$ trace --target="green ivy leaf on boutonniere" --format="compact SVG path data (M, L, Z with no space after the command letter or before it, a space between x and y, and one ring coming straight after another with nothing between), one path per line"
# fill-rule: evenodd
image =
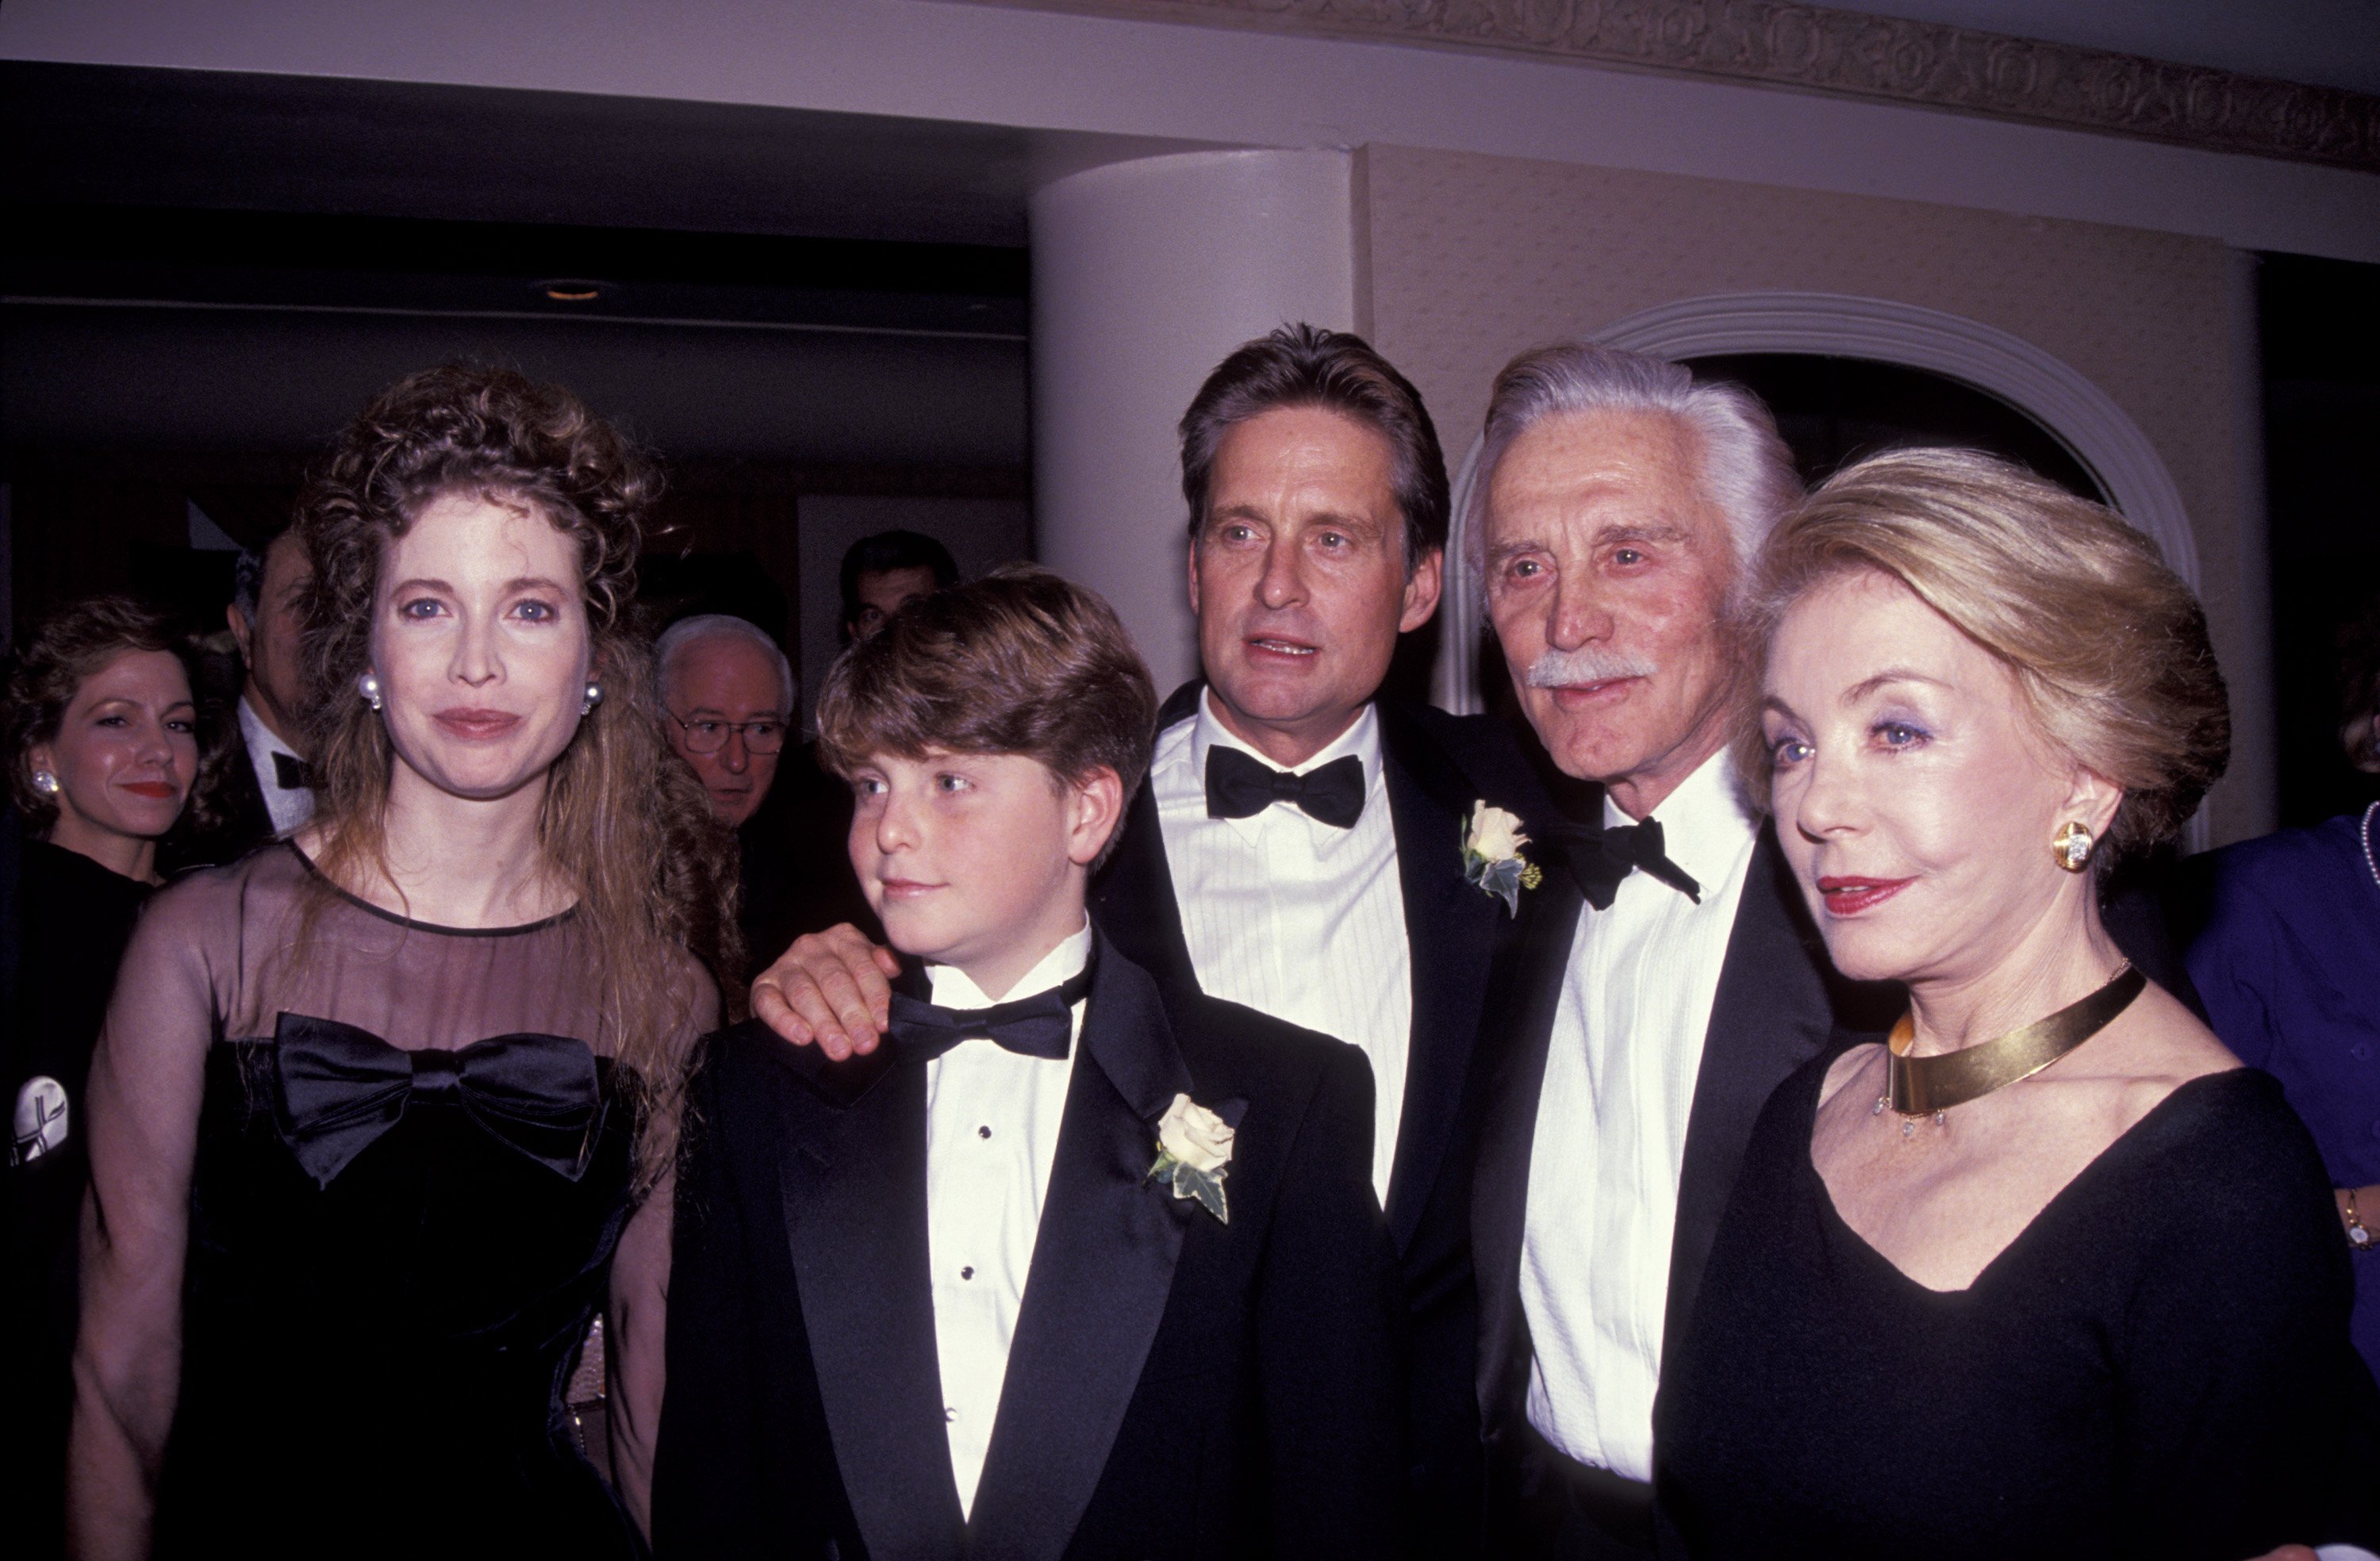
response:
M1195 1103L1186 1094L1177 1094L1158 1124L1158 1155L1145 1180L1168 1182L1175 1198L1194 1200L1221 1223L1229 1224L1224 1181L1232 1156L1234 1130L1217 1114Z
M1529 838L1520 830L1520 819L1510 812L1478 801L1465 824L1463 848L1465 881L1503 901L1511 915L1516 916L1520 891L1537 889L1542 881L1542 870L1521 855L1520 849L1529 843Z

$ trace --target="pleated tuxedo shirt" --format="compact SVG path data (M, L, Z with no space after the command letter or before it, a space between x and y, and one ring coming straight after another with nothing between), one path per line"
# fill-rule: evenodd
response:
M1527 1420L1555 1446L1577 1460L1644 1482L1652 1476L1652 1407L1658 1378L1682 1156L1705 1039L1758 831L1722 752L1701 766L1650 816L1664 828L1666 853L1700 885L1700 902L1640 871L1622 880L1609 910L1581 914L1551 1032L1531 1154L1520 1285L1534 1355L1526 1402ZM1606 797L1606 826L1633 823Z
M971 1039L926 1063L928 1228L935 1332L950 1456L963 1514L969 1513L982 1476L1051 1173L1078 1044L1056 1060L1012 1053L989 1039ZM1093 939L1087 923L996 1000L955 966L929 965L932 1003L952 1010L976 1010L1024 999L1063 984L1085 969ZM1079 1043L1086 1003L1073 1005L1073 1040Z
M1348 732L1293 770L1302 775L1352 754L1363 763L1364 811L1352 829L1335 829L1282 802L1240 820L1208 818L1205 784L1207 756L1218 744L1238 749L1278 769L1265 756L1227 731L1212 710L1210 691L1201 690L1197 713L1167 728L1157 739L1149 780L1193 969L1203 992L1355 1045L1371 1061L1377 1096L1373 1176L1377 1194L1386 1204L1404 1092L1412 1008L1411 960L1377 711L1367 704Z

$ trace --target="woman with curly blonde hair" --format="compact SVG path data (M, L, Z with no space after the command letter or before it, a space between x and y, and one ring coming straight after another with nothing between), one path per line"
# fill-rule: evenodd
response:
M316 572L308 608L310 744L322 778L316 816L296 837L161 892L136 931L91 1071L92 1163L68 1523L84 1555L176 1553L236 1539L245 1555L636 1554L659 1390L658 1296L669 1248L671 1156L689 1047L717 1020L726 844L657 730L645 648L627 621L643 526L658 483L636 452L567 392L504 371L448 366L393 385L346 431L301 502L299 526ZM599 1306L610 1319L615 1500L570 1439L559 1396L577 1344Z

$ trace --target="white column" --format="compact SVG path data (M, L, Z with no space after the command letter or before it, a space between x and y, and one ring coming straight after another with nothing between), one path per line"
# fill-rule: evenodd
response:
M1057 180L1036 192L1030 203L1032 258L1032 400L1037 554L1045 564L1101 593L1113 604L1149 663L1161 697L1197 671L1195 628L1184 593L1187 514L1181 492L1176 425L1201 381L1233 347L1286 321L1352 330L1355 315L1351 157L1336 151L1250 151L1187 153L1109 164Z

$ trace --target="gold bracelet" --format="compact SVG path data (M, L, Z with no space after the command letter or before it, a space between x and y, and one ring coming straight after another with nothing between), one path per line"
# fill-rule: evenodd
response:
M2356 1189L2344 1189L2346 1194L2344 1210L2348 1238L2351 1247L2360 1252L2372 1250L2374 1240L2373 1233L2362 1221L2356 1208Z

